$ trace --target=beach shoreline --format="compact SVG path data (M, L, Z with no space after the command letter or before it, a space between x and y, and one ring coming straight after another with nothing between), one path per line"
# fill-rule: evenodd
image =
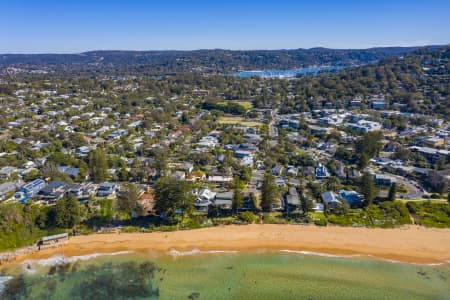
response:
M66 257L85 255L96 253L111 253L123 251L129 251L152 254L161 253L170 255L170 251L187 252L194 250L200 253L211 251L228 251L251 252L280 251L307 254L327 255L349 257L362 257L407 263L430 264L448 264L450 260L450 229L427 228L418 226L407 226L390 229L368 228L354 228L334 226L321 227L315 226L263 224L253 224L249 225L231 225L190 230L183 230L168 232L138 233L121 233L95 234L71 237L67 243L59 247L17 256L13 263L19 263L28 260L46 259L56 255L62 255Z

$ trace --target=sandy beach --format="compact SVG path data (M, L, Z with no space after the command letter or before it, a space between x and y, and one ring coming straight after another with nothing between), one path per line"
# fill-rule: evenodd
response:
M84 236L78 236L70 238L66 245L53 249L47 249L38 252L17 257L16 263L27 259L35 259L48 258L55 255L75 256L96 253L110 253L120 251L134 251L146 253L162 252L166 253L172 250L185 251L196 249L203 251L218 250L259 251L272 251L285 250L304 251L342 255L366 255L376 258L415 263L445 263L450 261L450 229L438 229L413 226L391 229L381 229L307 226L289 225L254 224L241 226L235 225L173 232L96 234Z

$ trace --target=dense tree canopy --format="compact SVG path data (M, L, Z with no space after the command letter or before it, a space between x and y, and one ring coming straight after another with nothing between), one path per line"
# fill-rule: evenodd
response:
M99 148L99 149L94 150L89 153L89 167L92 179L98 182L105 181L107 178L108 173L107 175L108 166L106 156L103 150Z
M193 206L193 202L194 198L190 193L189 183L184 181L180 181L174 178L166 176L168 177L162 177L158 179L155 185L155 210L161 214L172 214L178 209L183 211L183 214L191 210Z
M117 207L118 211L131 215L133 213L138 214L142 212L142 208L139 202L139 192L136 186L132 183L123 183L119 192L117 196Z

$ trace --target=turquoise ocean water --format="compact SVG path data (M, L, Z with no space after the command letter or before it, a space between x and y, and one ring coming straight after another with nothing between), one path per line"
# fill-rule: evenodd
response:
M450 299L450 267L446 265L418 265L383 261L359 257L347 258L288 252L261 252L257 253L221 252L203 252L195 251L183 253L173 251L168 254L115 253L116 255L91 255L71 258L55 257L45 260L31 261L1 269L0 285L3 299L192 299L386 299Z

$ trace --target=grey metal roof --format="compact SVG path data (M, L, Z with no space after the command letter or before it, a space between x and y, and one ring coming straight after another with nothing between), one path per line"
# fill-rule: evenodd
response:
M42 240L43 242L48 241L59 239L68 238L68 233L63 233L61 234L54 235L43 237Z

